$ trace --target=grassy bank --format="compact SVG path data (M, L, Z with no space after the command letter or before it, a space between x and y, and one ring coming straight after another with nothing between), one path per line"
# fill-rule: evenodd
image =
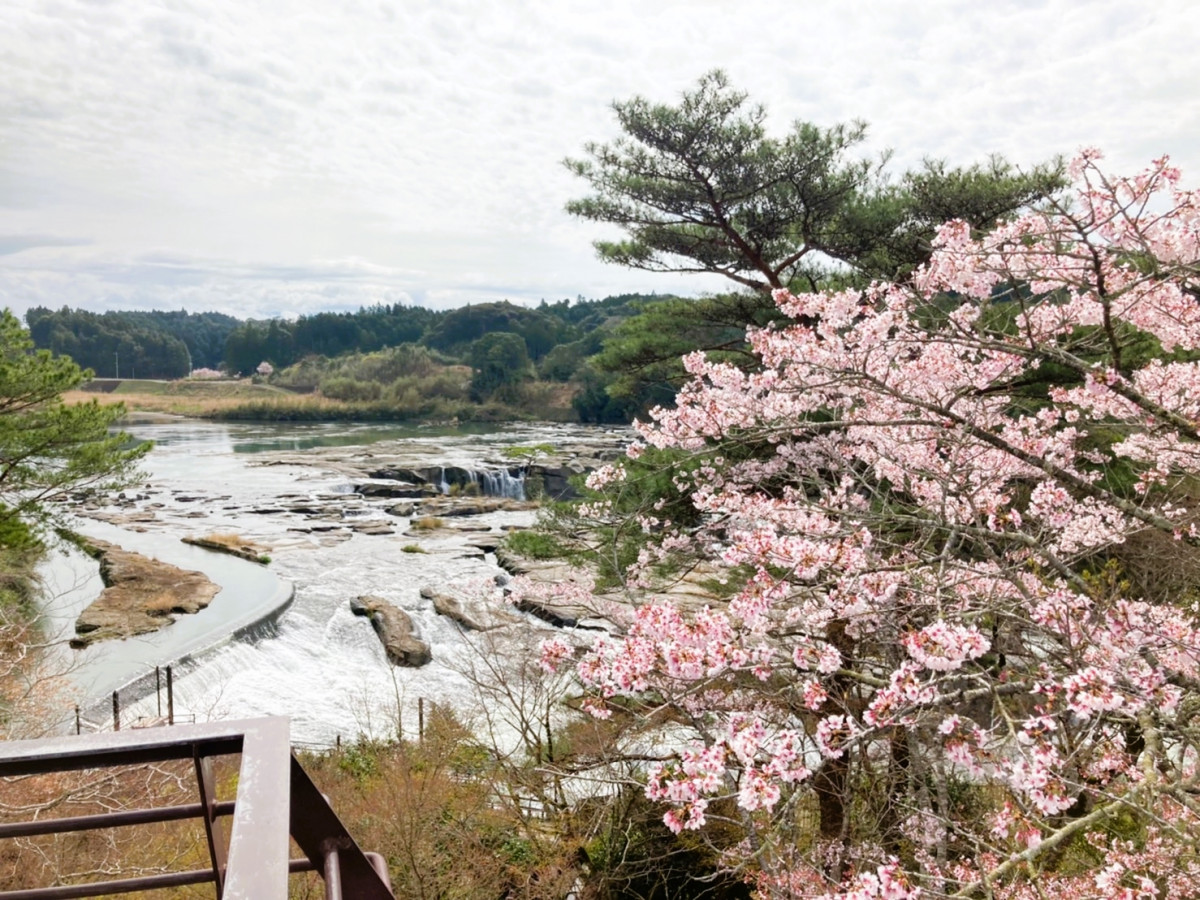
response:
M329 421L410 422L437 420L500 422L519 420L576 421L570 402L571 392L565 385L536 383L529 385L521 404L479 403L410 393L402 400L342 400L311 393L299 393L246 379L234 381L160 381L96 379L84 389L63 394L67 404L94 400L103 404L124 403L128 411L162 413L197 418L231 421L316 422Z
M298 403L312 405L322 398L297 395L273 386L253 383L247 379L232 381L168 381L96 379L79 389L62 395L65 402L76 403L94 400L102 404L124 403L129 411L165 413L200 418L218 418L229 411L251 404L262 403L290 406Z

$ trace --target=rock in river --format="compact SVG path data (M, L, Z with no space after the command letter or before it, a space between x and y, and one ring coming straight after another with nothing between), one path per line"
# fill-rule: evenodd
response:
M429 645L415 637L411 618L402 610L385 600L376 596L364 595L350 601L350 609L356 615L367 617L383 643L389 660L395 665L414 668L421 667L433 659Z
M420 589L420 594L423 598L431 600L436 612L457 622L465 629L473 631L488 631L498 628L520 624L525 620L510 608L490 604L485 601L474 601L431 587L427 586Z
M226 553L251 562L260 563L269 562L269 558L266 554L266 548L254 542L233 534L223 534L219 533L206 536L185 536L180 539L183 543L219 552Z
M88 551L100 560L100 574L106 587L97 599L82 612L76 623L76 635L70 646L81 648L93 642L154 632L174 621L174 614L193 614L207 606L221 588L201 573L186 570L127 551L103 541L89 540Z

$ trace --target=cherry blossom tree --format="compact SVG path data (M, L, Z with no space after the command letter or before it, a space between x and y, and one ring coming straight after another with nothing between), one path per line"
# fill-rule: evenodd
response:
M667 749L646 774L648 796L663 802L669 828L704 833L710 817L734 808L745 841L724 851L766 897L1122 897L1200 897L1200 626L1197 582L1164 576L1163 568L1194 566L1200 540L1200 192L1186 191L1165 157L1134 177L1111 177L1091 150L1073 162L1071 197L980 234L958 221L940 228L931 260L910 283L774 298L793 324L748 333L762 366L752 373L693 354L676 409L656 409L629 456L653 447L692 455L678 477L699 514L698 523L642 514L638 524L654 537L627 582L644 587L677 550L702 553L734 589L728 602L698 609L668 602L636 604L618 636L598 640L576 665L593 715L634 715L665 728ZM604 498L630 476L627 463L593 474L594 516L610 514ZM570 664L567 645L551 641L542 654L548 667Z

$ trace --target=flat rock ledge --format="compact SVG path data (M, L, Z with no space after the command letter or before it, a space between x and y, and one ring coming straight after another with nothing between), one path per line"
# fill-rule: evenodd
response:
M383 598L369 595L364 595L350 601L350 611L356 615L367 617L383 644L389 661L396 666L416 668L426 665L433 659L429 645L415 636L412 621L408 614Z
M505 627L523 624L524 618L511 609L493 604L483 600L470 600L455 595L449 592L427 586L420 589L421 597L431 601L436 612L454 621L466 630L483 632Z
M227 540L210 537L186 536L180 539L183 543L231 555L252 562L262 564L267 557L265 548L251 541L241 540L234 542Z
M705 607L722 608L727 601L712 589L722 573L709 566L697 566L692 570L662 584L652 590L643 590L632 596L620 591L595 594L594 605L581 605L549 597L538 599L527 597L515 604L516 609L534 616L556 627L562 628L606 631L613 634L623 634L623 622L629 621L638 607L651 603L670 602L682 610L694 613ZM502 544L494 550L497 564L511 575L522 576L537 584L560 585L580 581L586 571L561 559L540 560L522 556Z
M155 632L173 622L176 614L193 614L208 606L221 588L199 572L185 570L120 548L104 541L88 540L87 551L99 560L101 577L105 586L99 597L82 612L76 623L76 637L69 643L78 650L100 640L119 639Z

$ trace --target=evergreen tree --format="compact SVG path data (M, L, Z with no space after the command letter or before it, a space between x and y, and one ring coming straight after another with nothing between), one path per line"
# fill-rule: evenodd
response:
M472 399L483 400L494 398L506 402L515 401L520 384L531 376L532 368L524 340L520 335L509 332L492 332L474 342L471 347L471 364L474 371L471 384Z
M57 354L70 356L80 367L90 368L104 377L126 377L172 379L186 376L192 367L196 356L182 337L173 334L185 324L183 320L165 318L168 314L111 311L103 314L65 308L57 311L35 306L26 314L31 336L36 346Z
M627 233L624 241L596 241L597 253L606 261L649 271L720 274L740 286L745 294L660 305L625 324L596 363L612 381L616 395L644 408L669 399L684 374L678 358L695 349L726 352L733 359L749 359L741 334L747 325L763 326L782 318L769 294L777 289L810 290L864 283L873 278L903 279L928 259L934 230L948 219L961 218L977 231L1054 194L1063 184L1061 163L1056 160L1021 173L998 156L981 165L955 169L935 159L893 181L879 165L851 155L866 134L859 122L827 128L798 121L782 139L767 135L762 105L748 106L746 94L733 89L722 71L709 72L677 105L656 104L639 97L612 105L624 134L613 142L587 144L585 159L567 159L566 166L590 185L593 194L568 203L568 212L586 219L617 225Z
M745 288L766 292L781 288L815 288L833 271L847 269L885 277L903 275L927 259L934 229L949 218L963 218L976 229L991 226L996 220L1049 195L1062 186L1062 166L1057 160L1022 174L997 156L984 167L950 168L935 159L891 184L881 164L850 156L866 135L862 122L824 127L797 121L783 139L766 135L764 106L747 107L747 94L732 89L723 71L706 74L678 105L654 104L642 97L612 104L624 135L611 143L589 143L585 148L588 159L566 159L567 167L590 184L594 194L568 203L567 211L586 219L618 225L628 234L624 241L598 241L595 245L603 260L645 270L721 274Z
M94 401L70 406L62 403L61 393L75 388L92 375L65 356L55 356L45 350L36 350L28 333L9 309L0 313L0 524L9 529L17 520L44 517L47 503L84 488L122 485L135 474L136 465L149 449L149 443L132 446L128 435L110 430L125 411L122 405L101 406Z

